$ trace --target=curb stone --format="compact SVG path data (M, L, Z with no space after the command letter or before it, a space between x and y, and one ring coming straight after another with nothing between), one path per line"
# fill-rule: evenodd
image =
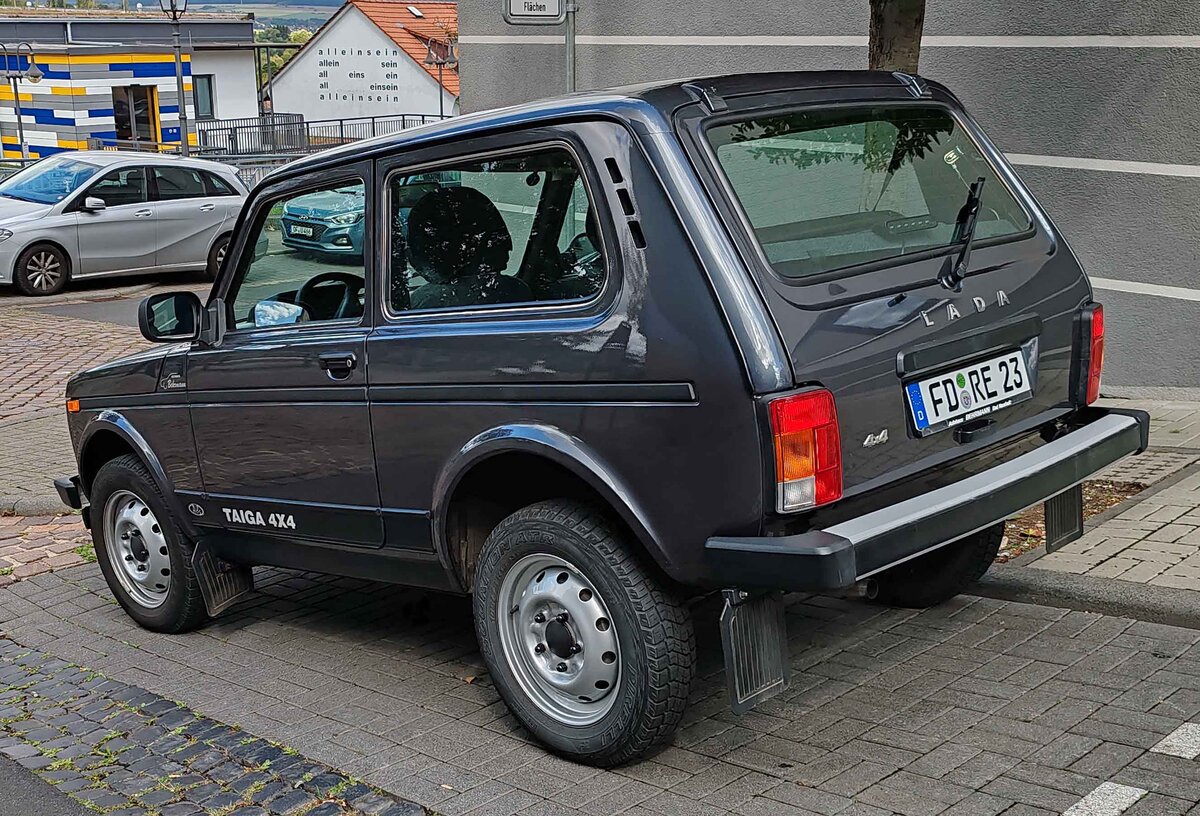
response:
M964 594L1062 609L1094 613L1191 629L1200 630L1200 592L1196 591L1014 565L1010 563L993 567L983 578L965 590Z
M328 816L424 816L428 812L418 804L394 797L285 747L208 718L150 691L113 680L0 636L0 752L90 808L105 812L134 807L138 812L223 813L287 814L299 809Z
M66 506L56 494L35 496L0 496L0 515L16 516L77 515L78 511Z

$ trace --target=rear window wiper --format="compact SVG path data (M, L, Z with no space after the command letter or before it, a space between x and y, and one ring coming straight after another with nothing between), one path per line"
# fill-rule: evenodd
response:
M948 257L938 275L938 282L947 289L959 293L962 288L962 282L966 277L981 201L982 190L986 179L980 176L970 186L967 198L956 219L956 230L952 245L961 244L961 248L954 259Z

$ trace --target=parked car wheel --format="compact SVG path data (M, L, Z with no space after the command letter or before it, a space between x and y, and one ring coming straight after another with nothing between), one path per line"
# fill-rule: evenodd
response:
M19 291L23 294L31 296L42 296L56 294L64 289L69 279L70 271L69 260L61 250L51 244L37 244L24 250L18 258L15 267L14 281Z
M231 236L227 235L222 235L211 247L207 263L206 276L208 280L216 280L228 251L231 241Z
M876 600L887 604L904 607L921 608L938 605L961 593L968 585L981 578L996 558L1004 533L1005 524L1001 522L961 540L887 570L876 576Z
M483 546L475 574L474 611L479 645L498 691L519 721L549 748L578 761L607 767L635 758L668 738L681 720L694 671L695 643L689 610L664 587L641 562L618 527L593 507L575 501L553 500L534 504L510 515L493 530Z
M111 591L130 617L145 628L158 632L177 633L195 629L208 619L198 580L192 569L192 547L179 529L150 474L135 456L127 455L113 459L102 466L94 480L90 496L94 510L92 534L98 562Z

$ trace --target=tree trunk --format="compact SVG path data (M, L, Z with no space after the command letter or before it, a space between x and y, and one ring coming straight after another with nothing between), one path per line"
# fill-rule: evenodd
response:
M917 74L925 10L925 0L870 0L870 19L869 68L875 70L898 71L911 74Z

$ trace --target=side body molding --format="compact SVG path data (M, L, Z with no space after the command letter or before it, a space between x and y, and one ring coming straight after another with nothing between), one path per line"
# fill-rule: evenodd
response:
M116 434L129 445L150 473L176 521L190 539L196 540L198 533L177 497L172 483L155 452L142 435L126 417L117 410L104 409L88 422L81 433L77 447L82 476L82 464L87 458L90 445L97 435L108 433ZM91 485L90 481L83 485L90 498Z
M435 482L432 515L434 544L445 565L450 569L454 562L446 539L449 505L455 491L462 479L474 466L491 457L507 453L525 453L539 456L564 467L596 490L622 518L656 562L665 567L671 562L662 548L646 513L615 472L581 440L553 426L535 423L500 426L481 433L470 440L447 462Z

